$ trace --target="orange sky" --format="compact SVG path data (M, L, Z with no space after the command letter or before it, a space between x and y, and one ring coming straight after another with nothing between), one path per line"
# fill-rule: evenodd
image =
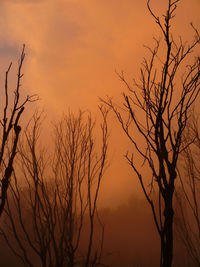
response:
M23 43L25 43L27 55L24 71L25 75L24 84L28 91L39 94L41 100L39 104L45 108L50 117L55 119L57 115L70 108L75 109L79 107L91 109L95 114L99 96L103 97L107 95L118 97L123 89L121 84L115 73L115 68L119 71L124 70L129 78L137 76L142 57L148 54L142 44L152 44L152 35L160 36L158 29L147 10L145 0L42 0L0 0L0 59L3 66L11 60L16 59L20 52ZM115 132L117 122L111 125L111 166L104 183L105 199L109 203L119 202L121 198L127 199L126 192L131 193L139 190L137 185L129 186L133 179L123 156L128 146L121 136ZM182 0L176 12L175 24L176 28L175 32L188 38L192 36L189 24L191 20L196 27L200 27L200 0ZM151 4L154 10L159 12L163 10L167 0L152 0ZM109 194L111 187L113 194Z

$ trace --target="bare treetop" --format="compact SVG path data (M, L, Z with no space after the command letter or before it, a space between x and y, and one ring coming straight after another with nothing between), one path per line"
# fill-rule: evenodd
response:
M2 114L0 114L0 132L1 136L0 145L0 164L1 182L0 189L1 187L0 200L0 216L2 214L7 196L7 192L10 181L11 176L13 169L13 162L16 154L19 135L21 130L21 126L19 125L19 121L27 103L36 101L38 99L37 95L30 95L32 96L27 95L26 99L21 99L20 94L21 81L23 76L22 71L22 66L24 61L25 55L25 45L23 45L22 52L18 64L17 80L16 84L16 88L14 92L14 97L13 101L10 101L8 83L8 79L9 73L11 69L12 64L11 62L6 72L4 92L5 100L3 104L4 106ZM9 153L5 152L8 148ZM12 134L15 136L12 139Z

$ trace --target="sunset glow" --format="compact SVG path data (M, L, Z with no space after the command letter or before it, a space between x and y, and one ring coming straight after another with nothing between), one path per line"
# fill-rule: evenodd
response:
M116 103L121 105L122 93L127 89L120 79L117 73L123 72L128 82L133 85L133 78L139 79L141 64L144 58L149 58L149 51L147 47L154 47L153 37L159 38L163 35L148 10L146 0L5 0L0 0L0 85L4 86L4 73L12 60L13 64L10 84L13 85L16 78L15 73L17 62L24 43L26 56L23 68L23 88L28 95L37 94L40 100L34 103L27 110L23 121L28 122L29 115L32 116L34 110L44 110L46 119L43 125L41 136L48 143L52 134L50 127L61 119L62 115L71 111L90 111L93 119L97 118L97 126L100 118L98 106L102 104L101 99L111 98ZM101 207L115 209L131 203L133 194L141 202L144 198L138 179L124 157L128 150L132 152L133 145L129 143L118 122L112 113L108 117L109 139L108 160L109 164L102 182L99 203ZM192 22L195 27L200 30L200 0L181 0L176 11L176 15L173 21L172 30L177 41L181 35L183 42L193 40L194 32L190 24ZM163 14L167 6L168 0L151 0L150 5L156 14ZM108 224L112 217L121 220L108 212ZM196 56L200 56L200 44L195 51ZM119 241L123 243L123 237L119 234ZM134 224L134 218L132 214L130 221ZM141 142L138 136L135 136L137 142ZM144 235L141 242L147 242ZM141 207L144 203L138 202ZM136 225L141 223L136 220ZM112 230L110 233L112 241ZM199 111L199 104L196 105ZM144 173L148 172L145 168Z

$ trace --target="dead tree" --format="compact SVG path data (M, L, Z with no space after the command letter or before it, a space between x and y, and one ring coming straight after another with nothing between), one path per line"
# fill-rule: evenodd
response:
M19 136L21 129L19 122L21 116L24 110L27 103L31 102L36 100L37 96L33 95L31 96L27 96L25 100L21 99L21 83L23 75L22 72L22 67L24 60L25 56L24 45L22 51L18 64L18 71L17 75L16 88L14 92L14 96L11 95L8 82L10 82L8 78L12 64L10 64L6 72L4 89L1 94L1 105L2 105L0 121L0 173L1 177L0 190L0 217L2 214L6 201L8 188L10 183L10 179L13 171L13 164L15 156L17 151L17 147Z
M177 162L181 151L182 135L187 123L189 109L196 99L199 93L200 87L200 58L195 58L192 64L191 54L200 42L200 37L198 32L195 27L191 24L193 30L195 35L194 39L190 44L183 42L181 38L177 39L172 33L171 23L179 0L169 0L166 14L161 18L154 13L150 6L150 1L147 2L148 10L161 31L162 37L159 39L154 38L155 44L155 48L147 47L150 54L150 59L144 58L142 66L140 70L140 79L138 82L134 80L133 86L128 82L123 73L118 75L129 91L123 94L123 105L121 109L110 98L103 100L114 112L123 130L133 145L134 152L126 155L128 162L139 179L144 194L152 210L154 221L160 237L161 245L161 251L160 266L168 267L172 265L173 253L173 218L174 214L173 205L173 200L175 185L175 180L177 176ZM148 178L145 172L146 166L148 166L152 175ZM138 166L139 158L143 161L142 168ZM140 141L135 141L138 133L140 137Z
M18 165L20 164L20 168L17 173L15 171L15 179L10 190L10 196L7 201L4 218L6 227L1 226L1 232L11 250L21 259L25 266L61 267L67 266L71 267L78 266L86 267L93 266L101 266L100 263L103 246L103 226L98 234L100 242L94 243L96 233L95 229L98 223L97 204L102 179L106 165L108 132L107 129L107 111L101 108L102 120L99 143L95 142L94 131L95 124L92 120L90 115L85 118L86 114L80 111L77 116L71 113L64 117L60 123L56 124L55 128L54 147L49 156L46 149L42 149L42 146L39 140L41 119L40 116L35 115L29 126L25 132L25 138L21 144ZM19 174L26 183L20 185L17 178Z
M175 219L176 231L180 240L187 250L187 251L195 266L200 266L200 162L199 158L200 148L200 131L199 127L198 118L193 111L186 128L184 132L184 136L183 141L185 148L182 154L179 166L179 170L180 186L176 192L176 214Z

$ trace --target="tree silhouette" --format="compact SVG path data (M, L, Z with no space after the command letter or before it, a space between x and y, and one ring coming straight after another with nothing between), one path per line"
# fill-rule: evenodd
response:
M199 159L200 145L200 135L198 123L198 118L193 111L186 128L184 132L184 136L183 141L185 148L182 154L179 168L180 186L176 193L177 211L175 218L176 230L180 239L187 250L189 255L193 261L196 266L200 266L200 202L199 204L200 196L200 163Z
M151 15L160 29L163 39L158 39L154 38L155 44L155 48L147 47L150 54L150 59L144 58L142 66L140 70L140 81L135 81L132 87L122 73L118 74L121 80L128 89L128 93L123 93L123 105L121 108L110 98L103 100L114 112L123 130L134 147L134 152L125 154L128 162L137 176L141 185L144 194L152 210L154 221L160 237L161 245L161 251L160 266L168 267L172 265L173 255L173 218L174 214L173 205L173 200L175 185L175 180L177 176L177 163L181 150L183 132L187 123L189 110L199 94L200 86L200 58L195 58L193 63L189 64L191 61L191 54L193 50L200 42L200 36L195 27L191 24L195 34L194 40L190 44L183 42L181 38L177 39L172 35L171 23L175 13L179 0L169 0L166 12L161 18L154 13L150 6L150 1L147 2L148 9ZM147 165L152 174L148 173L149 179L146 177L145 168ZM138 164L139 157L142 161L143 170ZM136 141L136 132L141 137L140 141ZM180 75L184 68L184 74Z
M21 81L23 76L22 71L22 66L24 61L25 55L25 46L23 46L22 52L18 64L18 70L17 77L16 88L14 92L14 98L10 93L8 82L8 77L12 64L11 62L6 72L5 79L4 91L2 90L1 98L2 100L1 106L2 105L0 121L0 173L1 177L0 190L0 217L2 214L6 201L8 188L10 183L10 179L13 171L13 165L14 159L16 155L19 136L21 130L21 126L19 125L19 121L27 103L37 100L37 95L28 96L22 101L20 94Z
M87 267L92 266L101 266L101 258L103 246L103 239L104 229L97 212L97 203L102 179L106 165L108 140L107 121L108 110L100 108L103 120L101 126L101 136L99 143L95 142L94 131L95 124L90 116L86 116L81 110L77 116L71 113L64 117L60 122L55 125L54 144L53 152L48 156L47 152L42 146L39 140L41 123L41 115L34 115L25 132L25 139L22 139L18 161L18 172L15 172L15 177L10 190L10 196L7 201L4 218L6 227L1 226L1 232L11 250L21 259L25 266L46 266L50 267L79 266ZM96 224L100 222L101 228L100 233L95 233ZM23 176L24 183L18 183L18 175ZM96 234L100 242L94 242Z

